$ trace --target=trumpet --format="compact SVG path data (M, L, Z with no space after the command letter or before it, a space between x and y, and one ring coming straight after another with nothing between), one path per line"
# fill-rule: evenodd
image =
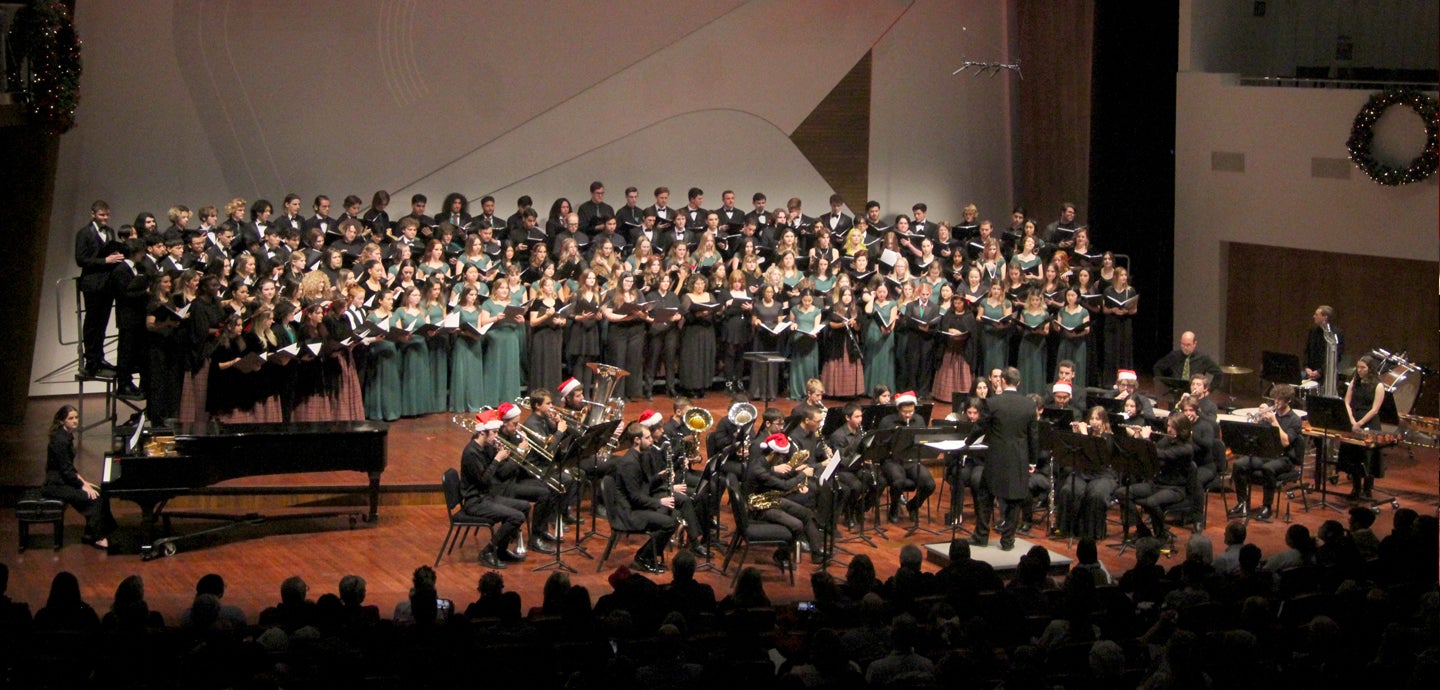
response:
M558 478L553 476L543 468L529 459L528 454L532 452L550 461L550 458L532 446L526 449L522 449L511 441L497 435L496 443L509 452L509 459L527 473L544 484L551 492L560 493L564 491L564 487Z
M585 412L568 410L557 405L551 405L551 409L554 414L564 420L569 425L579 430L584 428L584 424ZM529 397L522 396L514 399L514 404L533 413L533 407Z

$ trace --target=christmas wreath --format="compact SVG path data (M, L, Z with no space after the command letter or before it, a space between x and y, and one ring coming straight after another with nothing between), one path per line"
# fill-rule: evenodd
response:
M65 5L57 0L35 0L18 12L10 33L10 45L29 67L24 74L14 71L9 76L11 84L18 84L28 116L35 122L57 134L63 133L74 127L81 71L81 43Z
M1356 116L1347 145L1352 162L1372 180L1382 185L1397 186L1422 181L1434 174L1440 164L1440 124L1437 120L1437 101L1423 93L1411 90L1395 89L1373 95ZM1426 135L1426 144L1420 155L1414 158L1406 169L1398 169L1377 160L1371 150L1374 135L1373 126L1387 109L1396 104L1408 106L1424 120Z

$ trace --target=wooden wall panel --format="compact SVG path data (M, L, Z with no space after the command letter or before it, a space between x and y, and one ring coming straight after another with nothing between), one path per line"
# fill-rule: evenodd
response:
M1436 334L1440 303L1436 288L1440 262L1348 255L1231 242L1226 253L1228 264L1224 318L1227 360L1259 370L1262 351L1292 352L1302 356L1306 336L1315 307L1326 303L1336 310L1335 325L1345 339L1343 368L1351 365L1358 356L1378 346L1393 351L1408 350L1411 361L1435 368L1440 364L1440 340ZM1436 394L1440 381L1430 381L1416 404L1416 413L1436 417ZM1176 300L1185 299L1183 289L1177 289Z
M1088 218L1089 174L1091 142L1091 96L1095 7L1091 0L1058 3L1041 0L1020 0L1017 4L1017 41L1010 57L1020 59L1024 79L1016 80L1019 121L1015 145L1017 155L1015 200L1042 224L1057 219L1059 203L1070 200L1078 204L1081 220ZM997 223L1008 217L1008 209L994 217Z
M863 215L868 193L872 53L868 51L792 133L790 138L832 188L843 196L852 212ZM826 199L818 199L805 205L804 211L811 216L818 216L829 211ZM785 199L771 199L771 208L781 208Z

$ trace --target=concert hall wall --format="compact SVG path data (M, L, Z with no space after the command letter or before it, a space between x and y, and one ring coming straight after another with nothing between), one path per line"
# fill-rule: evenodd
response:
M625 185L638 185L645 206L655 185L672 187L671 206L682 206L688 186L704 188L707 208L718 204L721 190L733 187L745 209L754 190L767 191L772 208L797 195L812 216L824 212L827 195L861 180L889 216L924 200L935 219L954 219L969 201L998 221L1009 211L1014 175L1012 77L951 77L961 58L1004 61L1013 51L1014 0L667 2L652 0L598 4L574 0L539 3L476 3L457 0L208 2L79 2L75 17L86 50L78 128L62 140L30 393L49 396L73 391L63 368L73 355L75 334L72 292L49 286L75 274L70 240L96 198L110 202L114 227L147 210L162 218L170 204L221 206L233 196L279 202L290 191L309 201L321 192L336 202L352 192L367 200L377 188L392 192L392 218L405 214L411 193L425 192L435 206L449 192L497 196L499 212L509 215L519 194L530 194L545 211L557 195L583 201L590 180L605 180L611 203L622 204ZM868 144L848 169L819 169L792 137L797 129L868 54L871 76ZM56 332L57 303L69 314ZM863 208L864 199L848 198L850 209Z
M1373 92L1367 90L1241 86L1237 76L1190 71L1190 56L1182 49L1176 111L1175 331L1195 330L1207 350L1225 362L1259 369L1259 361L1238 361L1224 345L1274 332L1274 340L1262 339L1255 348L1300 353L1315 305L1353 302L1367 307L1341 311L1336 323L1358 345L1397 320L1422 323L1421 342L1390 342L1386 348L1435 352L1437 258L1440 254L1440 199L1436 178L1400 187L1379 186L1349 163L1345 143L1355 116ZM1386 155L1397 161L1417 155L1424 141L1419 118L1399 107L1382 119L1376 145L1396 148ZM1237 267L1228 263L1231 242L1271 249L1265 267L1234 276ZM1424 279L1386 269L1385 258L1425 262L1431 267ZM1360 259L1376 269L1357 276L1344 265ZM1265 314L1263 323L1231 316ZM1304 266L1295 266L1300 257L1293 250L1304 250ZM1247 286L1242 290L1227 289L1227 283Z

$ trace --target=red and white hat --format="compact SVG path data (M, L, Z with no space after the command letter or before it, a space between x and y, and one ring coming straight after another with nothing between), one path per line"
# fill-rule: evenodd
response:
M791 445L790 440L784 433L776 433L768 437L763 441L762 446L767 451L783 454L789 454L791 451Z
M508 421L519 417L521 413L520 408L509 402L505 402L500 404L497 411L500 417L504 421Z
M913 391L904 391L895 396L894 401L897 406L902 405L913 405L917 404L918 400L916 393Z
M1117 374L1117 381L1139 381L1135 371L1126 369L1120 369Z
M576 378L571 377L559 385L557 389L562 398L566 397L582 385Z
M493 410L485 410L478 413L475 418L477 423L477 430L482 431L494 431L500 429L503 425L497 411Z
M1068 382L1060 381L1052 384L1052 393L1060 393L1073 394L1073 386Z
M661 414L652 409L647 409L642 411L637 420L640 425L647 428L652 428L660 424L663 419Z

